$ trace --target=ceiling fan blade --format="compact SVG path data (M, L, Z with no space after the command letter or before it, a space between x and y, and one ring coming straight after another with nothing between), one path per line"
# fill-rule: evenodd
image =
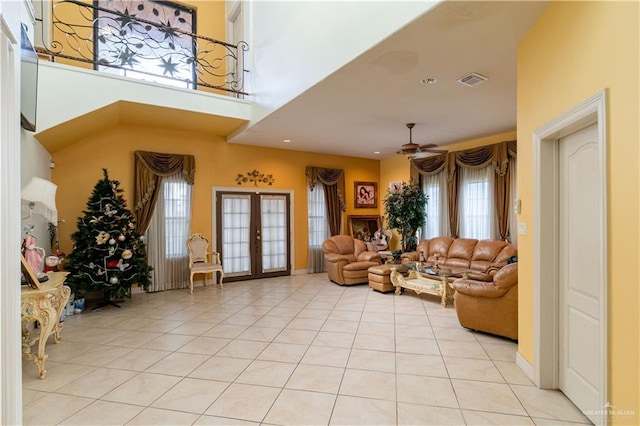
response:
M439 153L446 153L449 151L445 149L429 148L425 148L421 147L418 151L419 152Z

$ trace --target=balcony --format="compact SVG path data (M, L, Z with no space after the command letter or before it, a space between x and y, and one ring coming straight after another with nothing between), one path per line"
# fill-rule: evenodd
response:
M188 89L199 90L242 98L247 94L244 90L244 76L249 71L244 68L244 55L248 48L247 43L242 41L234 44L195 34L196 20L195 10L178 4L135 0L123 0L116 2L103 0L87 3L75 0L62 0L53 4L51 12L51 40L38 50L38 54L55 62L87 68L107 73Z

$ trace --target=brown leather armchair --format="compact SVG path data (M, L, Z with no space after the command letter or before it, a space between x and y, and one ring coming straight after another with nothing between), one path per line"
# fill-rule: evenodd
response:
M347 285L368 283L368 269L369 267L381 264L381 257L378 253L367 251L366 244L362 241L347 235L337 235L331 237L323 242L323 249L325 260L325 264L328 274L329 279L334 282L341 285Z
M503 267L494 274L492 281L487 282L471 279L457 279L452 284L455 290L454 299L454 305L460 324L464 327L510 338L511 339L518 340L518 263L512 263Z

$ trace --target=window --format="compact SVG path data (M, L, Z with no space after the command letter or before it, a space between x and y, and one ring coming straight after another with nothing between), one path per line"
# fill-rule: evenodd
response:
M426 208L426 219L422 238L427 239L433 238L439 236L445 236L450 235L448 212L447 190L446 181L446 173L443 171L437 174L429 176L423 176L423 189L428 198Z
M495 225L492 177L493 170L492 165L482 169L477 169L461 168L460 203L460 236L466 238L487 239L495 238Z
M318 183L314 188L313 191L309 190L308 193L308 207L309 247L321 247L323 242L328 238L328 227L327 218L324 195L324 189L322 184Z
M191 188L185 181L172 181L165 179L162 184L163 188L165 229L165 248L167 257L179 257L187 255L186 242L189 235Z
M317 182L313 190L308 189L308 273L319 273L325 271L324 255L322 249L323 242L328 238L330 233L328 224L324 192L324 184Z
M186 243L189 236L191 211L192 187L179 175L163 177L156 205L146 234L147 252L149 263L152 267L150 292L187 287L189 283L188 274L184 274L188 267L188 253Z
M180 33L175 29L196 34L196 14L194 9L166 1L158 2L147 0L121 0L117 1L99 0L97 6L104 9L96 9L96 19L95 58L98 63L97 69L103 72L185 88L192 88L195 81L195 42L190 35ZM160 24L155 26L134 20L140 19Z

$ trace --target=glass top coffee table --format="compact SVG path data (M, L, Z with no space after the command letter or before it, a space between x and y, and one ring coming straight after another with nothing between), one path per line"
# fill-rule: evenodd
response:
M421 270L410 270L406 276L401 273L396 267L391 266L390 280L395 288L395 294L400 295L403 289L408 289L412 290L418 294L424 293L441 297L441 306L446 307L447 301L452 299L454 291L452 286L448 278L460 272L455 272L449 269L441 268L425 268L417 267Z

